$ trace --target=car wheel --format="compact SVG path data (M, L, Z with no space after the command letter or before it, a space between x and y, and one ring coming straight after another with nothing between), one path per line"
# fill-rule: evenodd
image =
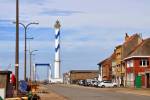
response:
M117 85L112 86L115 88L117 88Z
M100 87L105 88L105 86L103 85Z

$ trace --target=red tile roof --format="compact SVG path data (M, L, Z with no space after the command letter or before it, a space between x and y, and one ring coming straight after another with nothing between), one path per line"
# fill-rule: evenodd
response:
M144 56L150 56L150 38L144 40L142 40L144 41L137 46L130 52L126 58L126 59L129 58L133 57L134 55L134 57L139 56L137 57Z

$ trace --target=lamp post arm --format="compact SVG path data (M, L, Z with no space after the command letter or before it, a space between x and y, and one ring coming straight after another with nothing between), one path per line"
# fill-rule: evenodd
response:
M24 27L25 30L26 26L22 23L18 23Z
M26 29L32 24L38 24L40 23L32 22L30 23L25 26L26 28Z
M31 56L33 52L38 51L39 50L34 50L30 52Z

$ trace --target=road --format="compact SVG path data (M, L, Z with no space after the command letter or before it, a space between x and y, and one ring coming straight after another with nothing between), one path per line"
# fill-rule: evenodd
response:
M88 88L80 86L72 86L62 85L58 85L52 84L54 85L49 85L45 86L48 90L56 93L67 98L67 100L150 100L150 96L146 96L142 95L129 93L128 92L122 93L124 92L115 91L118 89L112 88L105 88L107 89L99 88Z

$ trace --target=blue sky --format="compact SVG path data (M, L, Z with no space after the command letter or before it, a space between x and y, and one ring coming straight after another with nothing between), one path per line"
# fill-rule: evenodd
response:
M62 44L61 47L62 73L63 73L72 69L98 69L97 63L102 60L108 57L113 51L115 46L121 44L124 40L124 36L126 32L131 35L134 33L142 33L143 38L147 38L150 37L150 5L150 0L20 0L20 22L27 24L27 23L32 22L39 22L39 25L32 25L28 30L28 37L34 37L34 40L30 41L32 50L36 49L39 50L33 58L33 63L54 63L54 31L53 27L56 20L59 19L62 25L61 30L61 39ZM13 66L9 69L14 71L15 53L15 25L11 23L15 20L15 0L0 0L0 7L1 11L0 16L0 69L6 69L10 63ZM20 27L20 78L22 78L23 73L23 64L24 40L24 36L23 29L24 28ZM28 42L28 48L29 46L29 40Z

